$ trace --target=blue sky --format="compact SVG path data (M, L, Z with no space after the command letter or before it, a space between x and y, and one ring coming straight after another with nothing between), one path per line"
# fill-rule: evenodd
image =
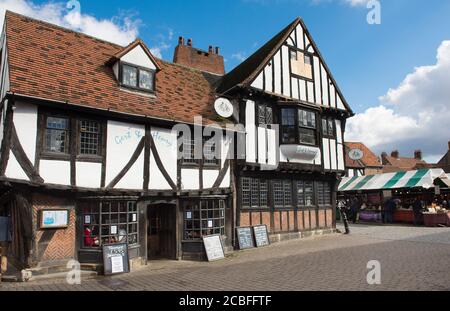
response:
M423 91L418 95L407 94L406 90L395 97L389 95L389 89L401 92L401 83L420 66L437 65L436 57L439 49L446 40L450 40L450 0L381 0L382 18L381 25L370 25L365 21L368 10L363 0L175 0L157 1L119 0L95 1L79 0L82 14L100 20L108 20L117 25L125 37L137 35L166 60L171 60L178 35L193 38L195 47L206 49L210 45L219 46L226 60L226 68L230 70L298 16L303 18L346 98L358 116L349 127L349 138L363 140L377 152L398 148L405 155L419 148L431 159L435 160L447 150L447 142L450 138L450 130L446 131L432 142L424 140L433 131L432 122L424 123L423 113L410 114L407 110L407 96L421 96L415 107L429 105ZM14 9L18 2L23 2L36 11L49 3L66 5L66 1L35 0L31 1L17 0L0 0L0 7ZM370 114L383 116L386 112L381 107L385 107L391 119L379 119L379 126L388 128L379 131L376 123L366 121ZM443 113L450 120L450 110L443 107L445 92L438 100L440 106L433 110L434 115ZM436 85L450 81L446 76L442 78L442 68L437 68L437 73L421 77L427 79L441 79ZM405 126L399 129L384 123L385 120ZM408 135L413 128L417 135ZM414 86L420 86L421 82L416 80ZM49 14L65 14L60 12L51 12ZM442 48L444 55L449 50ZM436 92L428 88L425 92Z

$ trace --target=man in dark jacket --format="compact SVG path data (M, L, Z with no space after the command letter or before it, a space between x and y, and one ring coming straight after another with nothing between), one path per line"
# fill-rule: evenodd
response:
M417 197L413 204L414 220L414 225L417 226L421 223L423 206L423 201L422 203L421 197Z

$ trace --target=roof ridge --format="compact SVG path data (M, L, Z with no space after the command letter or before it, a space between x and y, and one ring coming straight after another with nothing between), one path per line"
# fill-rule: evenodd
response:
M124 48L127 46L123 46L119 44L103 39L78 31L59 25L46 21L42 20L22 14L10 10L6 10L5 13L5 20L4 22L6 26L6 24L8 15L13 15L31 20L34 22L50 26L51 27L59 29L66 31L99 41L112 45L119 48ZM130 44L134 42L132 40L132 42Z

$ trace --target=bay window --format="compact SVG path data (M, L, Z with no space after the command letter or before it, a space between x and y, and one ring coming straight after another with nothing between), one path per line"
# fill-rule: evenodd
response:
M322 129L323 137L334 139L336 138L336 128L334 120L331 118L322 118Z
M281 140L283 144L302 144L316 146L317 144L317 130L316 113L308 110L300 109L286 108L281 109Z

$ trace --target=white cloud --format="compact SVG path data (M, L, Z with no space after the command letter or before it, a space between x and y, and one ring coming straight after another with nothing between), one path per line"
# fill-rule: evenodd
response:
M437 51L437 61L435 65L417 67L412 73L408 74L399 86L388 90L387 94L379 98L379 106L370 108L349 120L346 135L347 141L362 141L378 153L384 150L389 151L398 148L403 155L411 155L415 149L422 149L425 156L435 159L447 151L447 143L450 139L450 82L450 41L443 41Z
M43 4L36 4L31 1L23 0L0 0L0 23L3 24L5 11L8 10L65 27L77 31L111 42L122 45L127 45L136 38L139 32L140 20L134 19L129 16L115 17L111 19L98 19L92 15L84 14L79 10L79 2L72 0L65 2L54 2L50 1Z
M355 7L356 6L366 6L367 4L370 0L345 0L345 2L351 6Z
M231 58L240 61L238 62L242 62L245 61L247 57L245 52L240 51L240 52L235 53L231 55Z

